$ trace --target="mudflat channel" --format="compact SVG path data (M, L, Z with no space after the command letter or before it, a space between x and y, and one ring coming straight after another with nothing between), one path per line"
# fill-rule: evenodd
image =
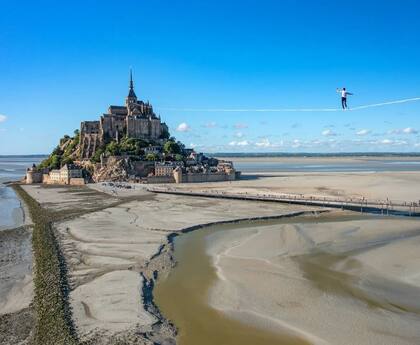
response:
M282 221L270 221L212 226L188 233L178 237L174 240L174 254L176 265L167 278L159 281L154 291L155 301L164 316L175 324L179 331L177 341L178 345L212 345L216 344L225 345L255 345L270 344L293 345L309 345L308 341L286 334L272 332L233 320L217 310L209 306L208 301L209 289L218 278L210 257L206 252L206 245L209 235L219 232L225 232L234 229L252 227L263 225L280 223L284 224L287 220Z
M154 292L155 300L163 315L177 326L179 333L177 341L179 345L250 344L353 344L420 344L418 295L420 290L419 252L420 230L418 219L359 215L352 213L333 212L322 215L286 218L280 220L243 223L205 228L177 237L174 242L174 254L177 264L167 277L159 281Z

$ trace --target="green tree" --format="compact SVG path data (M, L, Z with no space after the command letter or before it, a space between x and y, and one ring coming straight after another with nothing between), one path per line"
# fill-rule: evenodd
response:
M150 154L147 154L145 158L146 158L147 161L157 161L159 159L158 155L153 153L148 153Z
M71 157L65 156L67 157L63 157L61 160L61 164L62 166L66 164L73 164L73 159Z
M170 154L179 154L181 153L181 149L178 143L172 140L169 140L165 142L163 149L165 153Z
M97 149L91 160L92 160L93 163L98 163L100 162L100 158L101 156L105 151L106 150L102 147L98 149Z
M121 141L119 145L120 151L122 153L130 154L134 154L137 148L136 141L134 138L130 138L124 137Z
M52 152L52 155L62 155L63 153L63 152L59 146L56 146Z
M117 156L120 154L120 149L119 145L116 141L112 141L107 145L105 150L108 155Z
M51 169L59 169L61 166L61 156L54 154L51 157L49 165L50 170Z
M175 160L178 161L182 161L183 160L183 156L180 154L176 154L175 156Z
M143 154L143 148L147 147L149 145L146 141L139 139L124 137L119 144L120 152L122 154L135 155L137 156Z

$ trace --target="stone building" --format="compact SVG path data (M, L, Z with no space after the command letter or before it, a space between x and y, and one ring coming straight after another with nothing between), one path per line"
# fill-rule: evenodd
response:
M48 173L48 170L46 169L38 169L33 163L32 167L27 169L26 174L26 183L29 184L38 183L42 183L43 181L43 175L44 173Z
M49 172L49 177L42 182L50 184L84 184L83 174L83 170L79 167L75 165L71 164L66 164L60 169L54 169Z
M155 170L154 175L157 176L172 176L173 174L173 170L177 167L182 167L184 163L180 162L156 162L155 165Z
M131 71L130 73L129 92L126 98L124 106L111 105L108 109L107 113L102 115L99 121L86 121L81 123L80 137L81 147L81 159L88 159L92 157L99 146L114 140L118 141L125 136L132 138L141 139L149 141L158 141L164 138L168 133L168 128L166 124L161 121L160 117L155 114L152 107L149 103L138 100L134 90L134 86Z

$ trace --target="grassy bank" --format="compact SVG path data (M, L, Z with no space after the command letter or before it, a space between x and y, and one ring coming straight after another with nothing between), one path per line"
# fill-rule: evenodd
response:
M65 262L52 227L52 223L56 220L57 216L53 213L43 208L27 193L18 184L13 186L15 191L26 204L29 210L34 225L33 230L32 242L34 258L34 304L36 317L35 320L35 334L34 339L35 345L70 345L78 343L76 335L71 318L71 312L68 301L69 289L67 279L67 271Z

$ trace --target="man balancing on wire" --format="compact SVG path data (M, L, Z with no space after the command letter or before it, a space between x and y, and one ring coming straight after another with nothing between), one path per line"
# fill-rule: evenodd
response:
M346 91L346 88L338 89L337 87L337 92L341 93L341 98L342 106L343 110L348 109L347 102L347 96L350 95L354 95L351 93Z

